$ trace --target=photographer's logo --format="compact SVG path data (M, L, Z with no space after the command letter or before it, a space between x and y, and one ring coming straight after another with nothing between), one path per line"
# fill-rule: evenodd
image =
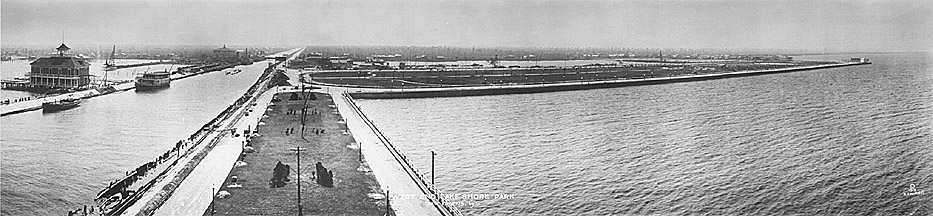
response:
M902 193L906 196L911 196L920 195L924 194L925 191L917 189L915 184L910 184L909 188L906 192Z

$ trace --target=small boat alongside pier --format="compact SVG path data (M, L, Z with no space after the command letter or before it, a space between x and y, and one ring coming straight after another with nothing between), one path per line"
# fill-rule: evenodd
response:
M74 108L80 105L82 99L78 98L67 98L65 99L58 100L56 101L46 102L42 104L43 113L44 112L54 112L69 109Z

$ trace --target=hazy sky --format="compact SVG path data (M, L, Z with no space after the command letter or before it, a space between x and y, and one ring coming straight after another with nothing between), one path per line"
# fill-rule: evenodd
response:
M53 46L59 43L64 30L66 43L94 45L102 44L261 45L432 45L459 46L548 46L552 47L597 46L662 48L777 48L838 51L933 51L933 1L636 1L321 1L310 0L290 1L100 1L41 1L2 0L0 7L0 45L24 44Z

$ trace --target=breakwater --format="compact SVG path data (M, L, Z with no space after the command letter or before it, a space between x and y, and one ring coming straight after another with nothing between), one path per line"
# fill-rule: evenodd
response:
M149 62L133 64L121 65L114 65L108 68L108 70L113 70L126 68L137 67L152 65L162 64L173 63L172 61L165 62L165 61L160 60L156 62Z
M349 85L335 85L315 81L311 84L322 86L341 88L345 88L347 92L355 98L366 99L426 98L431 97L451 97L534 93L579 90L660 84L697 81L739 77L753 76L801 71L849 66L871 64L870 62L840 62L840 63L820 65L749 71L744 71L710 74L676 76L668 77L632 79L619 79L592 81L573 81L554 83L534 84L497 85L475 86L443 87L402 89L396 88L373 88Z
M345 100L355 115L358 115L373 134L375 134L379 141L391 154L394 159L400 164L404 171L418 187L424 195L435 207L443 215L462 215L458 208L448 201L444 195L429 181L423 175L409 160L407 156L397 149L394 144L390 141L362 111L360 107L355 102L350 94L346 93L340 93L341 99Z

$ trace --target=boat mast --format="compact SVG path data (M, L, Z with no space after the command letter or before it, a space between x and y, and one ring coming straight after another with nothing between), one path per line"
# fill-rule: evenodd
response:
M115 65L114 59L115 53L115 45L113 45L113 48L109 59L105 62L105 66L111 66Z

